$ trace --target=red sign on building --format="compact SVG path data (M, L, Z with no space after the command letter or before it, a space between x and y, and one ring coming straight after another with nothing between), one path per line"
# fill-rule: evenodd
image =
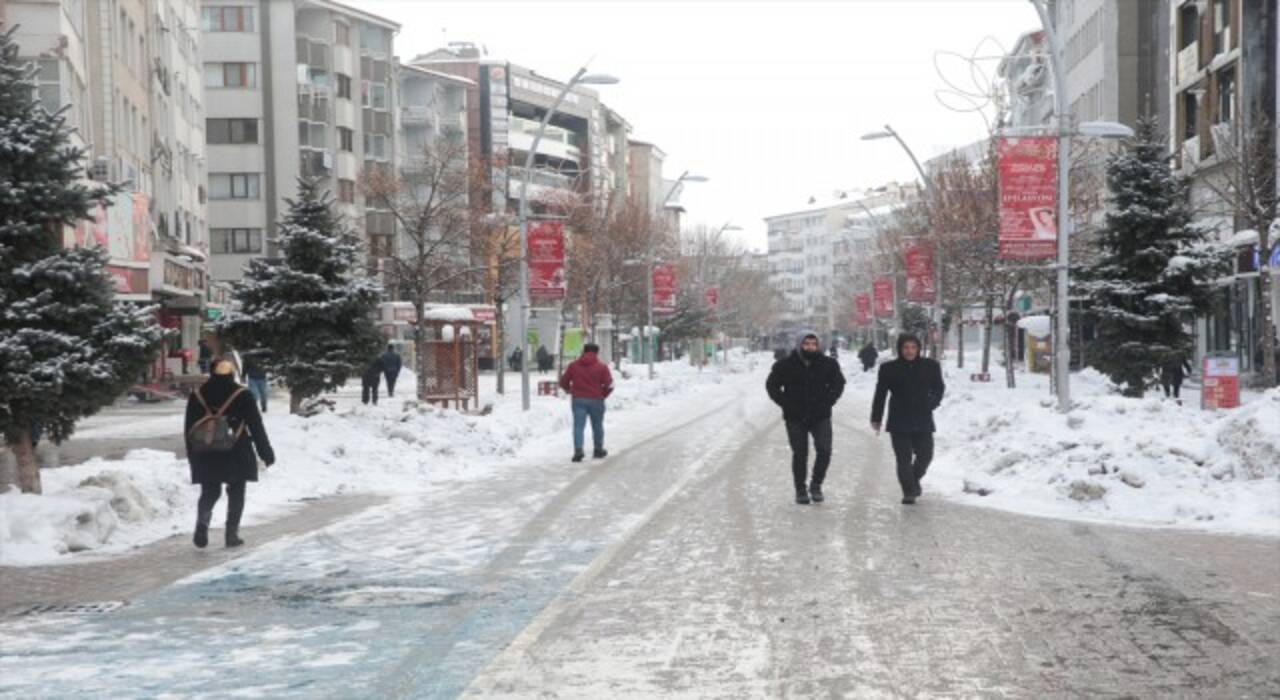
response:
M1203 361L1202 409L1235 408L1240 405L1239 376L1239 359L1234 357L1206 357Z
M871 325L872 319L872 304L871 295L867 294L860 294L855 297L855 324L859 326L867 326Z
M873 288L874 315L879 318L889 317L893 316L894 310L894 291L892 279L888 277L883 277L874 281Z
M906 244L905 255L907 278L907 300L911 302L930 303L936 302L937 289L935 285L934 271L935 267L932 247L924 243L912 241Z
M562 221L541 221L529 223L527 236L529 279L529 295L532 300L545 301L563 300L566 296L567 286L565 267L565 248Z
M668 264L663 264L652 267L652 305L655 313L672 314L676 309L676 275L675 266Z
M1000 202L999 223L999 256L1004 259L1027 260L1051 259L1057 255L1056 194L1057 140L1050 137L1002 139L998 145Z
M714 310L718 307L718 288L706 288L704 295L707 307Z

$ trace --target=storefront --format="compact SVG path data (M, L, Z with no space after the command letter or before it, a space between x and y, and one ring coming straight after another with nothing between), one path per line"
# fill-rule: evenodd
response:
M1254 234L1243 232L1231 240L1234 249L1233 274L1218 281L1214 294L1212 309L1205 317L1197 321L1197 365L1205 355L1230 356L1239 359L1241 373L1257 373L1262 336L1262 322L1259 302L1261 291L1259 271L1259 251ZM1271 307L1273 324L1280 323L1280 240L1273 243L1269 264L1271 273Z

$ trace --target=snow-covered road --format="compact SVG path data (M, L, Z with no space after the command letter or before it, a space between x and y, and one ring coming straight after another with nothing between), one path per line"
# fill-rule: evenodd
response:
M824 506L793 505L784 431L753 375L708 392L707 399L664 408L667 421L651 420L606 461L576 465L548 457L445 488L405 495L318 532L277 541L247 556L150 594L106 615L32 616L0 621L0 695L19 697L582 697L865 697L881 695L1269 695L1280 690L1280 547L1275 539L1117 528L1032 518L929 498L909 509L899 505L887 441L865 431L866 397L855 392L837 409L836 456Z

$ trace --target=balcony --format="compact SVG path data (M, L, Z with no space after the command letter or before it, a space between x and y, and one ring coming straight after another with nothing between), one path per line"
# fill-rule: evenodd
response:
M575 132L552 125L548 125L539 144L537 152L543 155L576 162L581 160L581 138ZM539 127L539 123L533 120L512 116L509 121L509 145L512 149L528 152L532 147L533 139Z
M172 296L191 297L191 302L196 303L205 296L205 271L203 263L194 261L188 256L176 255L166 251L156 251L152 256L150 262L150 287L153 292Z
M419 126L430 127L434 125L434 118L433 110L426 106L410 106L406 105L401 108L401 121L404 126Z
M541 169L533 169L530 175L530 184L561 189L574 190L576 177L570 175ZM525 167L513 166L508 169L510 179L514 183L523 182L526 172Z

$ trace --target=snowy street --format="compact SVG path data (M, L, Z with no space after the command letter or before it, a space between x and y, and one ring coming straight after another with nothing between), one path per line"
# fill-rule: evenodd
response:
M835 457L823 506L793 504L785 435L776 411L761 391L762 367L657 405L611 417L622 430L607 461L569 464L562 434L544 436L547 447L482 477L378 501L317 531L281 536L235 559L181 547L161 556L209 567L182 581L146 591L103 613L0 615L0 695L16 697L228 696L255 697L712 697L1114 694L1260 696L1280 692L1280 565L1276 539L1117 527L1035 518L965 505L929 493L915 508L901 507L887 440L866 430L869 393L855 384L837 409ZM4 570L17 580L55 567Z

